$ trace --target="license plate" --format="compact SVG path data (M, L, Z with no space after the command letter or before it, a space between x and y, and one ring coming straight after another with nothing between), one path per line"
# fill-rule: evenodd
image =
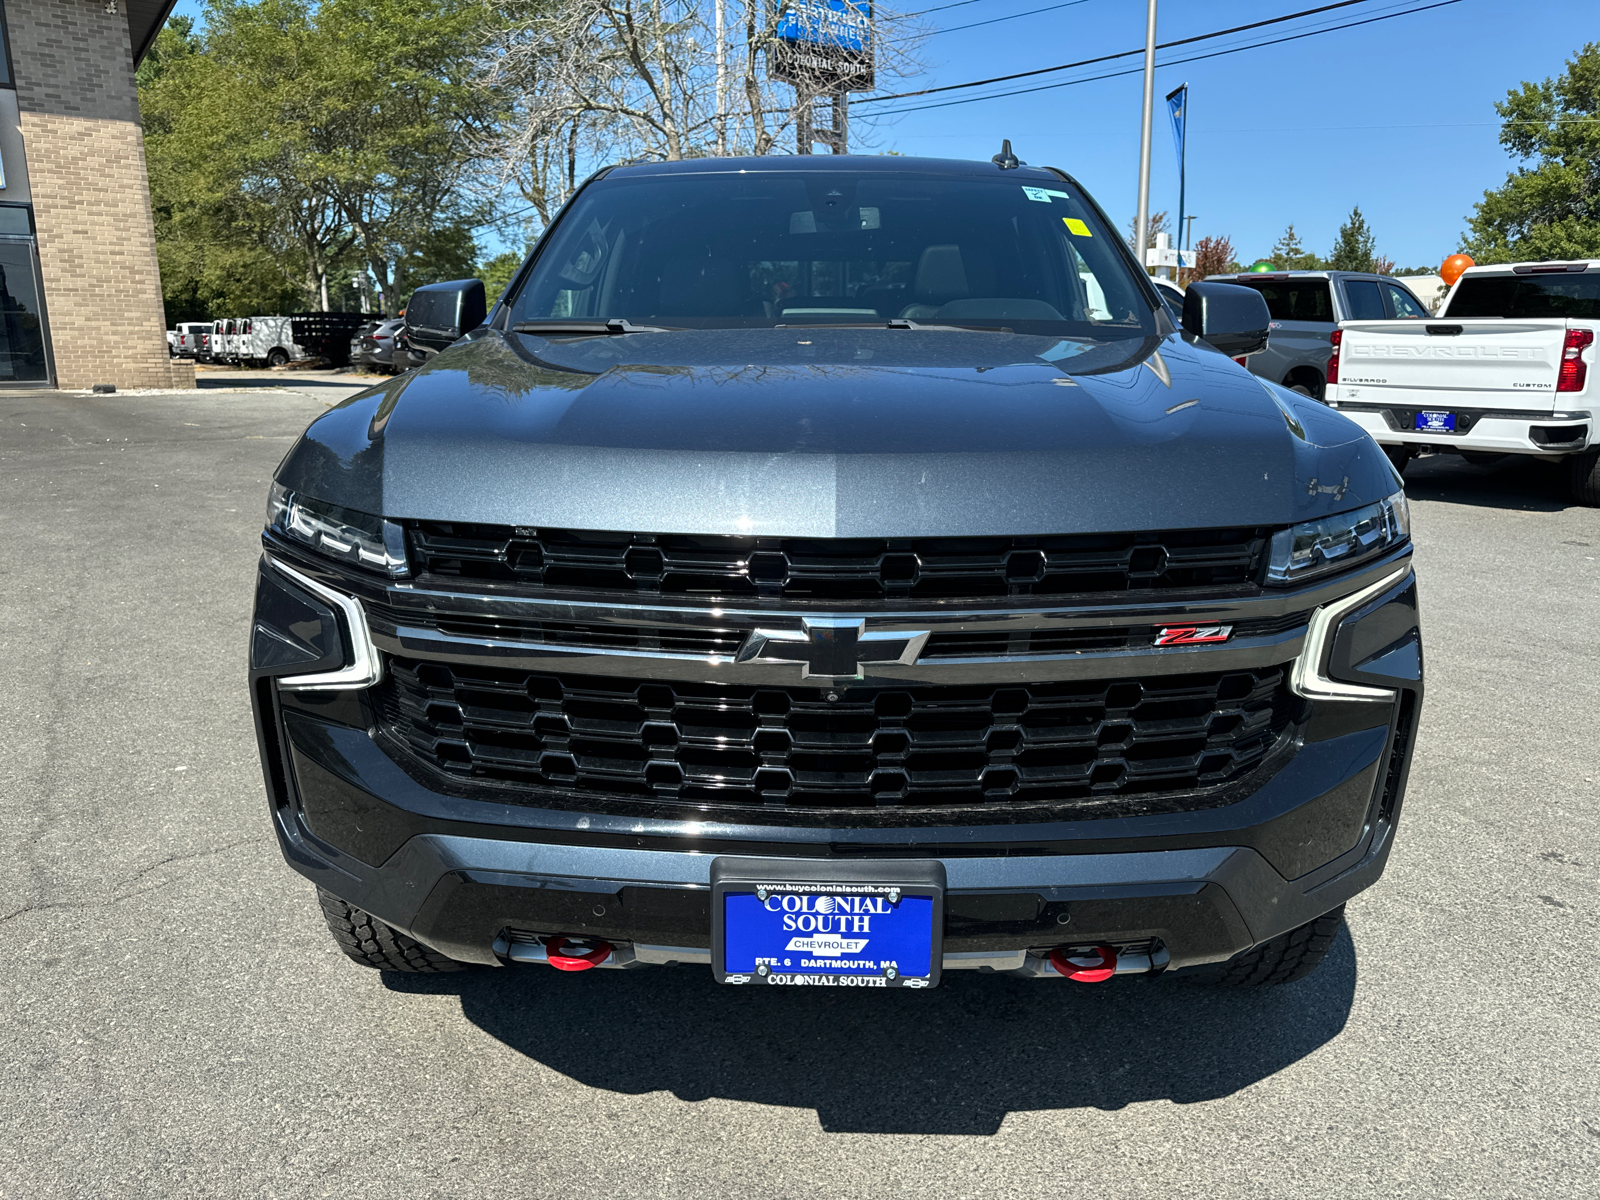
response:
M1452 433L1456 432L1456 416L1453 412L1435 411L1418 411L1415 418L1415 429L1424 432L1435 432Z
M712 966L717 982L740 985L927 988L938 984L942 954L944 872L941 862L933 861L834 862L719 858L712 863Z

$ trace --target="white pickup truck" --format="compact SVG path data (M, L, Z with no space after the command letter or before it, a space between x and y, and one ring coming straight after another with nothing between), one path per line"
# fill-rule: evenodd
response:
M1453 286L1437 317L1426 320L1346 321L1335 331L1324 400L1365 428L1402 471L1411 457L1424 450L1457 452L1470 461L1486 461L1511 453L1565 461L1572 500L1600 507L1600 383L1591 374L1600 328L1600 260L1495 265L1469 268Z

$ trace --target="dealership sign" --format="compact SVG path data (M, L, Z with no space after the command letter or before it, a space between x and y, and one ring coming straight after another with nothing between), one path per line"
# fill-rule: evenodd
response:
M813 89L819 93L870 90L875 86L871 0L778 0L778 18L773 41L768 50L769 74L773 79Z

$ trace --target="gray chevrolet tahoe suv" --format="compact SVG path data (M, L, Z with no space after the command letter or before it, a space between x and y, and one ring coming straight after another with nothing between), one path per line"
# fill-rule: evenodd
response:
M1135 972L1254 984L1298 979L1328 952L1347 899L1379 878L1401 809L1423 687L1406 498L1383 452L1345 417L1234 365L1262 345L1269 316L1257 293L1225 284L1192 284L1176 323L1100 209L1068 174L1014 164L835 157L666 162L600 171L572 198L491 312L476 281L441 286L425 305L447 347L413 372L353 397L315 420L279 466L268 501L248 671L272 821L288 864L315 883L334 939L355 962L399 972L539 965L570 971L701 963L727 984L930 988L950 969L1093 982Z
M1326 384L1327 364L1332 352L1331 335L1342 320L1427 319L1428 309L1399 279L1374 274L1334 271L1290 271L1209 277L1214 282L1230 282L1253 288L1264 297L1272 320L1267 348L1243 361L1251 373L1308 396L1322 400Z

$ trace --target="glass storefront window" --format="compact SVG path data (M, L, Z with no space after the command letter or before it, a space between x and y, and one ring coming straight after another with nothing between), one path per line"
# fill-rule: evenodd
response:
M47 382L49 377L34 248L31 240L0 239L0 385L13 382Z

